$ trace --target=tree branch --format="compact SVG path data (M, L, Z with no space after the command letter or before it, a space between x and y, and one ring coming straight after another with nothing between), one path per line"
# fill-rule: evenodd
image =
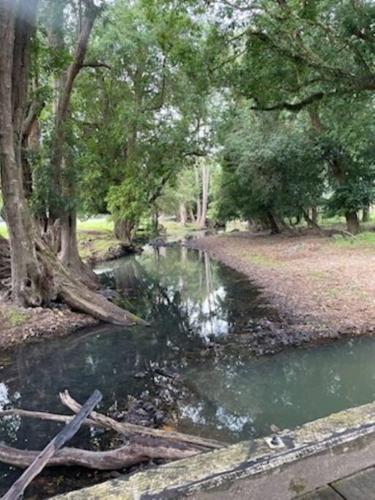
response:
M105 68L109 70L113 69L112 68L111 66L107 64L102 62L97 62L93 61L91 62L84 62L81 66L81 68L88 68L86 67L93 68Z

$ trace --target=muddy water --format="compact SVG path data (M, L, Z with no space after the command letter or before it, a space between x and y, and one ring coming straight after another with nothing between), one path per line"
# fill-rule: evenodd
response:
M151 326L129 329L106 326L71 337L24 347L0 359L0 409L19 407L29 409L64 412L58 400L58 392L67 387L78 400L84 400L97 387L105 396L100 409L123 409L129 396L156 398L168 406L179 430L232 442L269 433L271 423L280 427L291 427L348 407L375 400L375 338L365 338L306 349L290 349L271 357L256 357L249 355L245 348L226 349L226 341L243 334L250 322L253 327L265 318L277 320L277 315L264 301L259 290L243 276L211 260L204 253L180 248L162 248L157 251L149 249L139 256L126 258L98 269L103 283L117 290L124 305L150 322ZM59 428L55 424L9 417L0 421L0 441L20 448L41 449ZM43 474L29 491L29 496L42 497L63 489L70 489L104 478L93 473L85 474L78 470L56 469L53 473ZM95 449L103 445L103 434L85 428L71 443ZM18 476L19 471L1 465L0 492Z

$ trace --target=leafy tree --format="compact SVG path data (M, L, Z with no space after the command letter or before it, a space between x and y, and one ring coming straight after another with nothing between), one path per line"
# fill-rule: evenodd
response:
M194 79L200 65L199 57L190 68L191 53L198 53L193 47L200 44L202 33L194 28L185 12L145 2L138 1L131 4L118 0L107 12L106 18L96 34L95 59L107 62L110 70L104 73L97 71L93 78L82 79L79 97L79 115L77 119L88 126L83 128L81 162L83 173L83 210L96 213L103 209L110 212L115 221L115 233L122 239L129 240L140 219L153 211L166 183L174 177L190 156L196 153L200 140L195 131L204 109L205 91L207 83L202 77Z
M219 217L226 219L241 217L247 220L255 220L268 221L273 232L279 232L279 222L285 217L296 216L318 203L322 194L325 165L319 145L306 133L302 124L294 120L284 120L275 116L254 114L248 107L234 113L230 128L226 130L223 157L223 173L219 206Z

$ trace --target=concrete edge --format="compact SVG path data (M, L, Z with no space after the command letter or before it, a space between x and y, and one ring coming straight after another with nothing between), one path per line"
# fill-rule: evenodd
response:
M230 484L237 480L253 481L273 473L311 457L332 456L337 449L337 453L367 446L369 441L375 444L375 402L369 404L349 409L308 423L293 430L283 430L276 435L243 442L221 449L157 467L108 481L97 485L54 497L55 500L94 500L99 499L134 500L179 498L190 495L196 496L200 492ZM277 498L288 498L284 495Z

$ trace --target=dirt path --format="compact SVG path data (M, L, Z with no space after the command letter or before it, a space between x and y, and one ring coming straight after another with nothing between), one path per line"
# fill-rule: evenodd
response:
M265 295L284 317L304 327L341 334L358 334L375 332L375 248L370 245L350 245L340 246L331 238L305 235L294 237L280 235L272 236L247 233L233 233L231 234L208 237L193 241L190 246L208 251L211 255L229 266L242 272L263 288Z

